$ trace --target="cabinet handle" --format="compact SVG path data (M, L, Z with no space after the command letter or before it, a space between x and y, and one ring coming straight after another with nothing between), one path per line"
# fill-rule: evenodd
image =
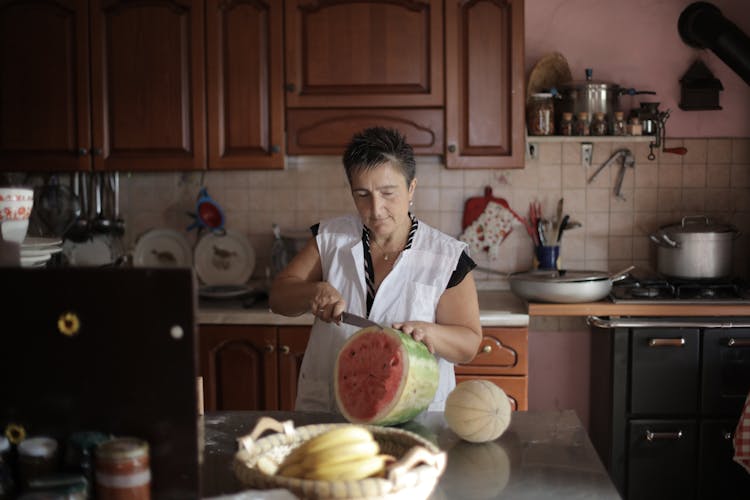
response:
M490 345L485 345L482 349L482 353L484 353L488 354L492 352L492 346Z
M649 430L646 430L645 436L648 441L660 440L678 440L682 438L683 434L681 430L674 432L653 432Z
M455 153L457 149L457 148L454 144L450 144L447 149L448 149L448 152L453 153Z
M732 437L732 432L727 431L723 431L722 437L723 435L724 440L731 440L733 436Z
M288 92L295 92L296 88L295 84L291 83L287 83L285 86L285 90Z
M270 149L272 153L279 153L280 151L280 147L277 145L272 145Z
M102 149L98 148L94 148L93 150L92 148L92 155L95 156L101 156L102 154Z
M290 353L290 347L286 345L282 345L280 348L280 352L285 355Z
M274 345L272 344L267 344L264 349L267 353L272 353L274 350Z
M661 347L668 346L677 347L681 347L685 345L685 338L651 338L648 343L649 347Z
M85 148L79 148L77 152L77 155L82 157L88 155L89 151Z
M750 346L750 339L740 339L730 338L727 343L728 348L729 347L746 347Z

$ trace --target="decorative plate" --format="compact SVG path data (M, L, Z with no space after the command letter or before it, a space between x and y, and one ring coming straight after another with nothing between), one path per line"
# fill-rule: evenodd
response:
M202 237L195 248L194 255L195 268L199 278L205 285L239 285L247 283L255 267L255 251L245 236L235 231L226 230L226 234L220 235L213 233L208 233Z
M40 267L50 260L52 254L47 254L40 256L20 256L21 267Z
M27 236L21 245L21 250L38 250L53 247L61 247L63 243L62 239L56 238L34 237Z
M153 229L141 235L136 244L133 255L133 265L139 267L192 267L192 252L189 242L180 232L170 229Z
M210 286L203 286L199 287L199 296L203 298L216 299L224 299L237 298L249 294L253 291L248 285L212 285Z
M65 240L63 247L63 253L71 266L101 266L109 264L114 261L113 252L110 239L108 235L100 234L96 234L89 239L83 242L74 242L70 240Z

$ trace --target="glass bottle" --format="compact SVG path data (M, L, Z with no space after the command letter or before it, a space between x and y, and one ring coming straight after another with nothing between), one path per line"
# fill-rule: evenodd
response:
M577 114L577 119L574 123L574 135L581 136L588 136L589 132L588 113L584 111Z
M604 113L600 112L596 112L592 121L590 125L590 132L592 136L602 136L607 135L607 124L605 120Z
M527 119L528 135L533 136L546 136L554 134L554 114L553 97L551 93L537 93L532 95L527 105Z
M562 115L559 127L559 131L560 135L565 136L573 136L573 116L571 112L563 112Z
M627 134L626 125L624 117L624 113L621 111L617 111L614 113L613 132L613 136L624 136Z

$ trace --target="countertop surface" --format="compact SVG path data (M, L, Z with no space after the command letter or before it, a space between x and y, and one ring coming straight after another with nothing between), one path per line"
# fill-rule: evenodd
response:
M538 499L543 498L568 499L620 499L574 410L513 412L510 426L502 436L493 442L474 444L460 440L446 425L441 412L422 413L415 421L423 427L423 437L429 438L448 454L447 466L430 500L478 498ZM282 421L291 419L297 427L308 424L342 422L342 416L314 413L280 412L213 412L204 416L204 446L202 472L202 491L204 497L234 494L246 489L234 476L231 465L234 454L237 449L236 438L249 434L260 416L270 416Z
M273 313L269 308L266 301L262 300L244 307L245 300L209 300L201 299L199 303L198 316L198 324L239 324L272 325L312 325L314 319L313 315L308 313L295 317L288 317ZM529 318L526 305L509 290L496 289L478 290L480 313L480 319L483 326L498 326L521 327L528 325Z

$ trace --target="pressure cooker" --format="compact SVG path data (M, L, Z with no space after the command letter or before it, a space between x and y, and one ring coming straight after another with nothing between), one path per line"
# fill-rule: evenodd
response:
M611 130L615 111L623 111L618 103L620 95L656 94L652 91L643 91L630 88L625 88L613 83L593 80L593 72L592 68L587 68L585 81L572 81L561 84L558 89L560 100L555 103L555 119L558 124L563 112L569 112L578 117L580 112L586 112L588 117L588 125L596 112L603 112Z
M657 271L665 276L686 279L712 279L726 277L731 274L733 241L741 234L734 225L717 223L704 216L688 216L682 218L680 223L664 226L655 233L650 235L650 239L657 245Z

